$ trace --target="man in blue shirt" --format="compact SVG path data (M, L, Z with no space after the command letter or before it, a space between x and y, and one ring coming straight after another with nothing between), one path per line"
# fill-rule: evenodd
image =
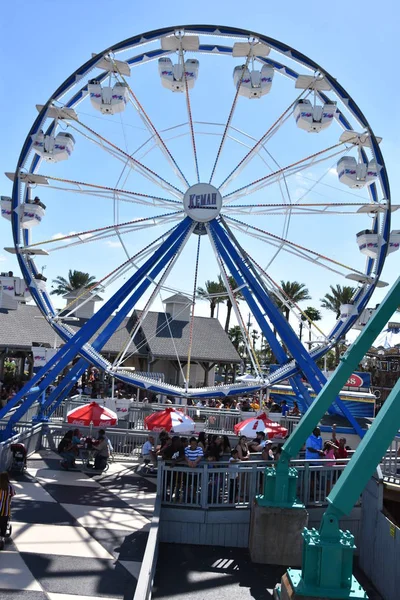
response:
M286 417L288 412L289 412L289 407L286 400L282 400L281 405L281 412L283 417Z
M323 441L321 435L320 428L316 427L313 432L308 438L306 442L306 453L305 457L307 461L308 460L316 459L319 457L324 456L324 453L322 449L323 445Z

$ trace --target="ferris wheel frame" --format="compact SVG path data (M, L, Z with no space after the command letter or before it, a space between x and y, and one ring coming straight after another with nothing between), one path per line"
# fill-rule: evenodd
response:
M15 250L22 274L38 307L64 341L70 341L75 332L59 320L48 292L39 289L34 281L38 271L32 256L22 253L23 247L30 244L30 231L21 228L18 207L21 200L27 197L28 183L24 191L21 173L37 174L40 164L40 157L35 155L28 169L27 165L35 136L46 121L48 112L54 102L59 101L109 55L140 47L149 42L173 35L179 31L190 34L246 40L256 38L274 50L313 72L321 74L329 83L333 91L346 107L356 121L370 137L372 154L378 165L378 179L386 209L382 214L382 224L377 211L373 224L374 232L381 234L377 258L367 258L365 270L365 281L361 284L352 300L354 311L350 317L338 320L328 336L329 340L308 353L314 362L332 348L351 328L367 304L379 280L387 253L390 230L390 188L383 157L376 137L364 115L351 97L337 81L315 62L291 47L267 36L243 29L210 25L183 25L155 30L132 37L108 48L92 57L62 83L43 107L30 130L24 144L17 164L12 193L12 227ZM167 384L160 385L152 380L137 376L133 373L113 372L108 361L97 352L89 352L78 344L76 350L82 357L69 384L76 379L77 373L85 369L88 362L95 362L98 366L124 382L158 393L169 393L176 396L221 397L254 391L290 377L297 377L299 370L298 362L292 359L263 382L251 384L235 384L207 388L185 389ZM160 48L142 53L125 61L132 67L174 53ZM295 81L299 75L294 69L268 57L256 57L259 62L270 66L284 76ZM232 47L214 44L201 44L196 52L224 56L232 55ZM74 108L88 95L87 83L67 102L66 108ZM352 126L344 114L338 109L335 117L343 130L352 131ZM380 200L376 182L368 186L371 202L379 204ZM216 237L215 242L221 252L223 245L215 224L210 224L209 228ZM94 77L100 83L110 75L107 70ZM45 134L53 133L55 125L53 120ZM315 92L323 102L327 97L322 91ZM361 154L365 163L367 157L362 147Z

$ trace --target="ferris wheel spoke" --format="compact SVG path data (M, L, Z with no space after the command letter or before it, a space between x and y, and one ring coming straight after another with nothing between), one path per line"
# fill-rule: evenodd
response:
M151 280L154 285L154 288L144 308L139 315L132 331L130 334L129 339L127 343L116 358L113 364L113 368L118 368L125 359L126 361L126 355L135 338L141 327L143 322L151 308L156 298L159 294L163 286L171 271L183 250L195 226L195 223L193 223L184 241L170 261L163 273L158 282ZM149 339L145 342L148 343Z
M250 148L248 152L221 183L218 188L221 193L229 184L232 180L238 176L254 157L258 154L260 149L266 144L281 127L286 120L292 115L295 105L305 94L307 90L302 90L298 96L276 120L261 138ZM312 92L308 91L305 97L306 97Z
M178 188L166 180L154 171L112 142L81 121L76 118L72 118L78 125L91 134L94 138L89 136L83 132L77 127L70 122L68 123L71 128L98 145L112 155L121 160L128 163L130 167L163 189L167 190L171 194L180 199L183 197L184 193Z
M191 106L189 89L187 76L184 59L182 47L182 42L181 44L179 55L183 65L183 73L185 85L185 92L186 104L189 122L191 137L193 152L196 175L197 179L197 183L200 183L200 179L198 159L195 135L193 123Z
M107 226L99 228L76 232L42 241L31 244L24 248L28 250L35 247L50 244L58 243L62 241L78 238L76 244L85 243L89 241L97 241L113 236L118 235L118 233L126 233L164 224L179 219L182 215L184 211L178 211L174 213L167 213L151 217L137 219L122 223ZM74 245L76 243L53 249L53 251ZM109 234L111 231L111 236Z
M272 215L282 215L289 211L294 215L350 215L350 214L357 215L358 211L361 207L370 207L371 203L337 203L333 202L327 203L321 202L319 203L303 203L299 204L279 203L269 203L234 205L226 205L223 210L222 214L230 215L241 214L248 216L265 214ZM357 210L338 210L344 208L354 208Z
M209 180L209 184L211 184L223 149L235 110L237 102L239 95L241 85L246 71L248 66L251 59L252 53L251 48L250 51L246 58L246 62L242 71L241 77L237 85L235 95L233 101L222 136L215 160Z
M242 231L246 232L249 230L258 234L259 239L269 239L274 242L287 246L290 250L294 250L298 253L302 253L303 258L306 258L312 262L326 268L327 267L326 263L338 266L352 273L363 275L361 271L345 264L328 257L315 251L272 233L254 226L248 224L228 216L225 216L226 219L236 225L239 225Z
M141 267L140 263L144 261L150 256L154 255L165 242L168 237L178 230L179 225L176 225L170 229L141 249L102 278L91 286L83 291L78 297L73 299L70 303L59 312L63 312L63 319L70 315L87 302L90 298L85 296L100 287L105 288L114 283L119 278L126 274L127 271L134 267L138 271ZM82 298L85 298L77 307L76 303ZM73 306L69 313L64 314L67 309ZM193 224L188 230L189 235L193 228Z
M311 166L330 159L338 154L340 154L346 150L343 147L345 142L338 142L337 144L333 145L288 165L243 186L223 196L224 204L244 195L254 192L271 183L284 174L287 176L295 174L298 169L303 170ZM315 160L325 154L338 148L342 148L340 151Z
M260 376L261 372L251 341L250 333L247 328L245 321L242 315L237 301L230 285L229 278L226 272L218 241L214 237L208 225L207 227L207 231L211 246L214 252L221 276L225 286L241 331L246 348L248 357L249 357L256 374ZM250 293L244 281L240 288L243 292L245 299ZM239 279L237 275L235 279Z
M151 223L141 224L134 226L128 226L122 230L117 226L113 226L113 232L109 233L105 232L94 236L90 234L82 236L79 240L71 243L55 247L48 252L52 253L57 251L66 249L83 244L102 241L117 237L120 241L122 236L134 232L146 230L159 225L160 223L163 225L181 220L182 215L175 217L170 217L161 223L156 221ZM115 242L110 242L113 247ZM119 245L124 246L124 245L121 241ZM59 241L56 237L54 241Z
M155 207L162 206L171 210L175 210L182 205L181 201L161 197L117 188L91 183L45 175L44 176L46 180L69 184L74 187L69 188L46 185L46 188L52 188L68 192L79 193L115 199L116 195L121 200L127 202L144 204L151 207Z
M133 91L131 87L111 56L111 61L114 66L116 71L121 79L127 87L130 95L130 101L144 124L156 141L162 152L172 166L175 173L182 182L185 185L189 187L190 185L187 179L178 165L172 154L166 145L161 135L155 126L140 102L137 96Z

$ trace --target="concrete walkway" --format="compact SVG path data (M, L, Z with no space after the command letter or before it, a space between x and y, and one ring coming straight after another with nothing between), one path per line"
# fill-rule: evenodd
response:
M0 554L0 600L107 600L132 600L145 547L156 493L156 482L137 475L135 471L136 464L114 463L104 475L87 474L80 471L62 471L59 467L59 456L51 451L42 451L29 458L26 474L12 477L17 494L12 503L12 538Z
M160 546L153 596L153 600L180 600L184 599L197 600L273 600L273 588L281 580L282 574L286 571L286 567L270 565L260 565L252 563L247 549L189 545L167 544L163 542ZM355 567L355 575L366 590L370 600L384 600L359 569L356 562Z

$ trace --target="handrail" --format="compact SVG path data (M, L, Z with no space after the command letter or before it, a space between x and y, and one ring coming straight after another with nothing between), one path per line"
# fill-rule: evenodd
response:
M265 467L274 463L267 461L249 461L233 464L223 461L215 463L202 463L196 468L190 468L184 465L170 465L160 461L158 468L158 491L163 505L206 509L219 508L250 508L254 496L263 493ZM331 460L299 460L293 461L298 473L297 496L306 506L321 505L326 504L326 499L331 489L345 468L350 459L345 459L333 465Z
M161 499L159 495L157 495L155 503L153 516L151 521L149 534L138 578L135 592L133 600L151 600L153 583L156 569L158 553L159 539L159 529L161 509Z

